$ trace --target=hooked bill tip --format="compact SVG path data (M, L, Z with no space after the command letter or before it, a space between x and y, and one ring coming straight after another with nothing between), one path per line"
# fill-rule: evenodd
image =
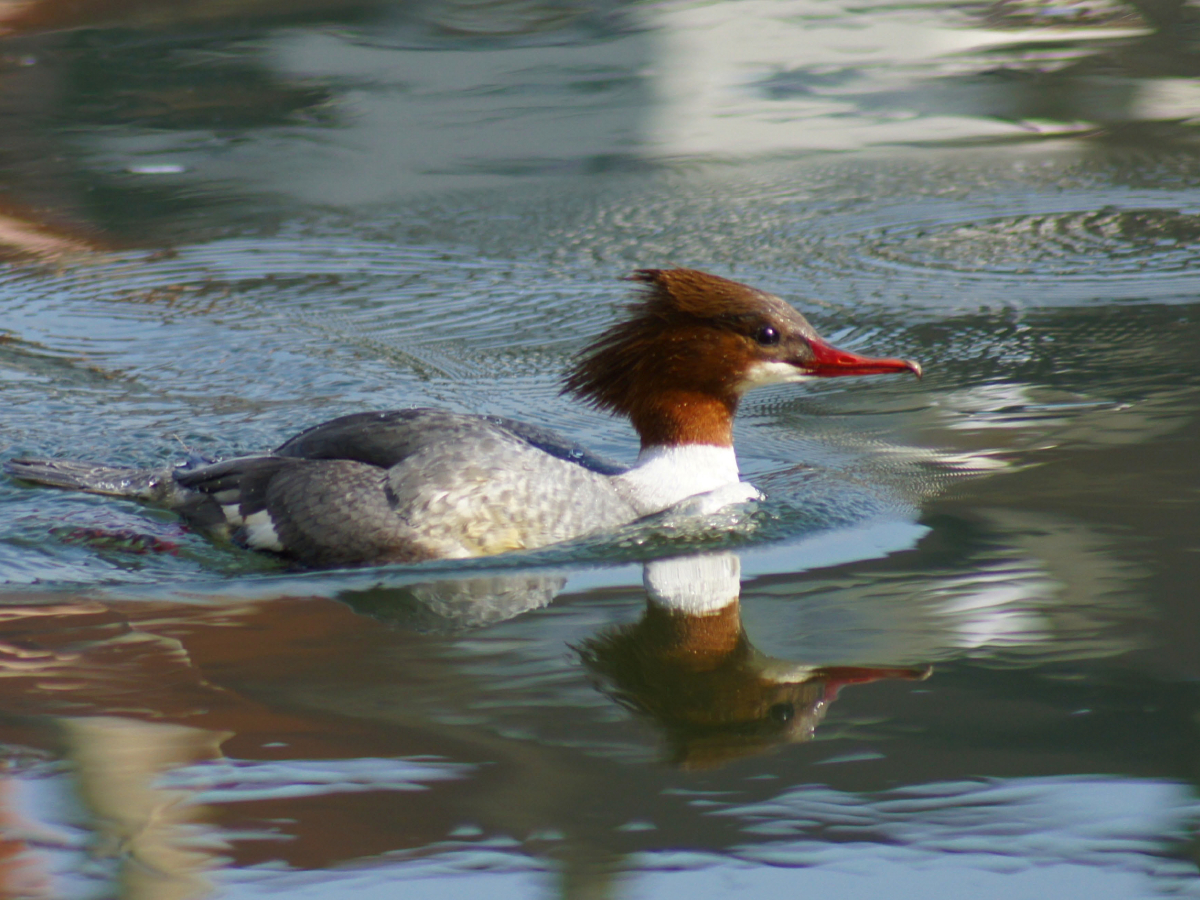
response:
M923 368L920 363L913 360L904 360L903 362L910 371L919 379L923 379Z

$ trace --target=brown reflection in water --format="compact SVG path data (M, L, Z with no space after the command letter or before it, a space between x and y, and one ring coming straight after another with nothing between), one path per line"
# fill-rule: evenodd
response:
M102 714L173 720L208 719L217 709L236 716L238 698L208 681L194 664L181 638L202 621L219 626L231 624L249 608L233 609L180 608L169 604L108 604L87 600L54 604L0 608L0 674L4 687L0 711L11 716L52 715L61 717Z
M525 852L556 859L569 892L610 889L622 855L649 839L704 847L737 840L735 823L680 814L687 800L664 792L661 766L630 766L535 733L524 737L504 733L502 695L480 683L487 676L456 662L457 638L407 632L326 599L289 597L215 605L66 598L55 604L16 606L12 595L0 613L0 715L4 739L74 761L99 849L116 855L127 896L179 898L199 895L215 866L272 863L309 871L389 853L439 854L463 824L530 842ZM716 585L684 577L666 585L661 566L646 578L652 601L640 623L586 641L588 662L663 723L683 768L707 768L807 736L840 686L852 682L923 676L925 669L813 668L764 656L749 644L740 621L736 559L728 558ZM199 808L182 789L163 786L161 774L223 754L235 760L280 765L285 780L288 762L432 758L476 765L469 777L447 779L424 791L360 790L261 796ZM512 704L547 703L544 716L524 719L536 731L562 729L604 746L613 727L557 698L554 680L525 697L517 680ZM227 848L193 843L218 827L288 838L284 840L237 839ZM640 816L666 827L661 838L625 835L618 827ZM39 852L13 848L27 873L37 871ZM562 833L548 844L535 836L549 828ZM602 787L619 781L624 788L616 795Z
M0 713L7 721L16 716L17 732L32 746L48 749L72 762L78 793L92 817L92 858L116 860L120 896L138 900L187 900L210 892L204 872L214 866L212 841L197 843L210 812L189 802L192 791L163 788L159 777L177 767L220 757L219 746L232 732L184 725L177 721L208 717L214 709L237 707L238 701L202 677L174 632L181 619L164 614L164 604L147 604L139 611L141 622L126 616L115 606L82 599L75 602L0 607ZM4 868L4 887L10 889L41 865L37 851L22 850L15 858L23 864L19 869ZM11 896L39 896L19 891Z
M273 673L286 676L323 663L328 655L340 652L341 620L371 625L336 602L286 597L270 601L211 605L126 601L101 602L87 599L16 606L12 594L0 612L0 715L7 717L53 716L57 718L104 715L174 723L267 740L281 733L297 740L319 729L305 719L278 713L219 682L222 671L247 665L271 665ZM55 740L35 737L33 746L56 748ZM320 736L316 745L304 749L319 755ZM321 636L330 636L331 642L321 646Z
M736 597L715 609L696 607L695 601L680 603L678 593L648 579L648 604L640 621L587 640L578 649L585 664L608 683L610 692L620 703L653 719L665 732L670 763L689 769L707 769L784 744L809 740L842 686L893 678L912 680L929 677L931 668L813 667L764 655L751 644L741 622L740 600ZM719 601L737 589L735 565L723 588L710 585L710 597ZM648 568L689 564L693 559L652 562ZM688 589L696 590L694 579Z
M53 221L59 216L49 216L43 211L24 204L9 202L0 196L0 258L16 261L27 259L55 262L66 262L71 258L111 249L100 235L89 232L87 226L77 222L65 222Z
M204 809L189 802L189 791L163 789L157 779L174 768L227 754L240 759L329 759L415 755L431 749L345 720L279 711L219 682L231 672L252 679L296 679L315 668L345 669L345 652L360 631L382 633L386 630L335 602L282 598L274 601L211 606L129 601L102 603L83 599L47 604L0 607L0 717L3 739L72 761L79 792L92 817L94 855L117 859L121 896L173 900L204 896L217 851L238 866L283 858L292 866L308 869L435 840L454 826L444 815L419 815L430 802L402 805L400 812L417 813L418 831L405 842L383 823L398 815L394 794L386 792L265 801L250 805L252 826L275 820L303 824L289 843L242 841L227 849L193 842L217 825L246 822L245 804ZM0 896L39 896L16 886L34 883L50 865L39 848L11 842L0 847L12 861L0 860ZM363 838L377 831L382 835L375 847ZM4 808L0 815L10 820L17 814Z

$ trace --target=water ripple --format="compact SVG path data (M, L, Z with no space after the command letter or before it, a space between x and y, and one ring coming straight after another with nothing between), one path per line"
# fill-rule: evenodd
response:
M1156 278L1196 274L1196 250L1200 245L1200 214L1168 208L1124 209L1105 207L1100 209L1001 216L964 221L924 222L883 229L866 236L859 261L867 267L896 267L902 269L932 269L975 275L1035 277L1039 280L1076 279L1089 282L1114 279L1139 279L1152 272Z

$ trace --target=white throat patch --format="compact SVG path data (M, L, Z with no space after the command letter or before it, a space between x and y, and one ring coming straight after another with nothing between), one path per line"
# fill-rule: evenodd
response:
M780 361L759 361L749 366L738 384L738 389L743 392L758 387L782 383L791 383L811 380L817 377L806 373L789 363Z

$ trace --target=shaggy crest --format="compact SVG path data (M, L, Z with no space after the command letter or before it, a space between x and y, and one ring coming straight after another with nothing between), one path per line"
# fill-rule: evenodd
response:
M606 331L581 354L565 381L565 391L602 410L627 415L635 412L638 396L650 386L685 385L737 405L732 367L711 364L724 358L729 348L721 346L723 337L748 336L764 325L773 325L783 332L816 334L800 314L776 297L734 281L691 269L648 269L635 272L629 279L647 285L638 301L627 306L629 317ZM707 349L717 353L698 352Z

